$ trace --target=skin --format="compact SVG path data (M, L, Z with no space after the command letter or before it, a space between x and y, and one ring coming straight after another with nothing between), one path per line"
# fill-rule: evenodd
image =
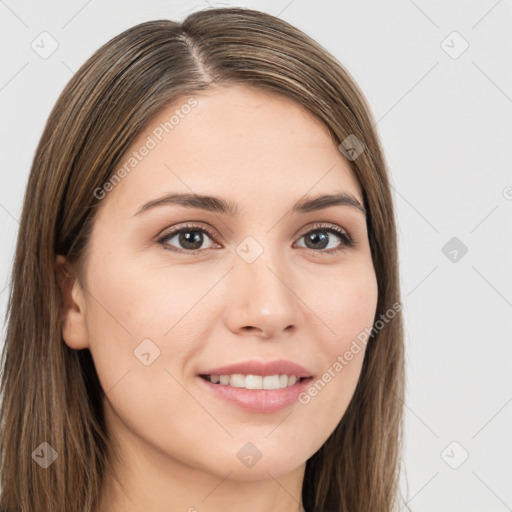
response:
M90 349L106 397L104 404L107 426L122 458L115 466L120 482L106 476L100 510L107 512L164 511L173 510L211 512L243 510L247 512L302 511L301 493L306 460L320 448L342 419L358 382L365 347L306 405L297 403L274 414L248 412L212 395L197 381L200 370L240 361L286 359L303 365L318 379L343 354L361 331L372 326L378 296L364 213L351 206L341 205L307 213L291 213L292 205L303 196L337 192L350 193L363 204L360 186L323 124L291 100L238 85L195 95L198 103L129 174L106 195L94 223L81 279L70 279L63 289L66 299L62 337L72 349ZM236 202L241 213L237 217L174 205L160 206L134 216L143 204L171 192L215 195ZM190 221L212 229L216 239L205 233L198 254L192 254L175 235L158 244L157 235ZM307 245L305 236L323 222L346 229L354 241L354 247L345 247L342 239L329 232L329 245ZM235 248L248 236L252 236L264 251L252 264L238 255ZM127 153L140 147L153 130L186 102L186 98L160 114L137 139ZM146 367L133 352L147 337L160 349L160 356ZM254 443L263 457L249 469L236 456L247 442ZM63 256L56 260L60 269L67 266Z

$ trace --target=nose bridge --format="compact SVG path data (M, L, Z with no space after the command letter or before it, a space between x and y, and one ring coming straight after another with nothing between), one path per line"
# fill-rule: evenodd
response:
M230 276L231 282L230 290L232 290L228 319L232 328L237 329L252 327L262 331L269 337L298 324L299 320L299 311L297 298L293 292L293 277L286 262L284 253L278 248L270 248L267 236L267 246L264 246L252 237L247 237L236 249L233 269Z

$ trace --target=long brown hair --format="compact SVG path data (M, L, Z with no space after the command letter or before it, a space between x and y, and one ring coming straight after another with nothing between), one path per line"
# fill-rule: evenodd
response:
M330 53L298 29L269 14L242 8L223 8L194 12L181 23L165 20L145 22L128 29L105 44L88 59L65 87L50 115L35 154L25 196L17 243L7 315L6 339L2 357L0 508L1 512L44 512L95 511L108 462L109 444L102 408L103 393L89 350L72 350L63 342L61 328L61 297L55 256L62 254L80 270L99 202L94 192L112 176L120 159L143 128L169 104L215 85L248 85L290 97L314 114L327 128L336 146L352 135L364 143L364 150L356 159L348 159L363 191L371 253L378 283L377 320L400 301L395 220L385 161L368 104L350 75ZM348 512L390 512L397 503L402 433L402 412L404 392L404 357L402 317L395 307L396 316L370 337L356 391L342 420L322 447L307 462L302 496L306 510ZM58 457L45 471L34 460L39 451L48 454L47 442Z

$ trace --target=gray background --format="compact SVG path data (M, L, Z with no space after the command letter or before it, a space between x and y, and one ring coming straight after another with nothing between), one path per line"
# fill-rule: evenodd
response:
M511 334L512 283L511 276L512 148L512 40L510 0L442 2L416 0L317 2L281 1L209 3L212 7L238 5L264 10L299 27L331 51L353 75L368 98L376 119L390 169L398 218L403 300L406 326L407 362L406 433L402 487L413 511L512 511L512 437ZM33 153L47 117L65 83L95 49L121 31L142 21L161 18L181 20L190 12L207 7L206 2L72 0L47 2L0 0L1 75L0 80L1 129L0 138L1 183L0 192L0 314L5 314L10 270L22 201ZM39 52L51 50L51 38L39 35L46 30L59 46L45 59L30 46L39 46Z

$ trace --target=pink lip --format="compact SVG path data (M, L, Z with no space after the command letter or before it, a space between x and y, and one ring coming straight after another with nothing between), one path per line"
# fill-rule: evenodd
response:
M230 385L215 384L197 375L198 382L216 396L222 398L228 402L246 410L257 413L273 413L281 410L291 405L296 402L300 394L305 391L310 384L312 378L308 378L301 381L297 381L293 386L276 390L254 390L243 388L234 387ZM294 371L289 374L293 375ZM286 371L281 374L286 374Z
M267 376L272 375L294 375L298 378L313 376L307 369L293 362L284 360L277 360L268 362L264 362L253 360L229 365L199 372L200 375L230 375L234 374L255 375Z

